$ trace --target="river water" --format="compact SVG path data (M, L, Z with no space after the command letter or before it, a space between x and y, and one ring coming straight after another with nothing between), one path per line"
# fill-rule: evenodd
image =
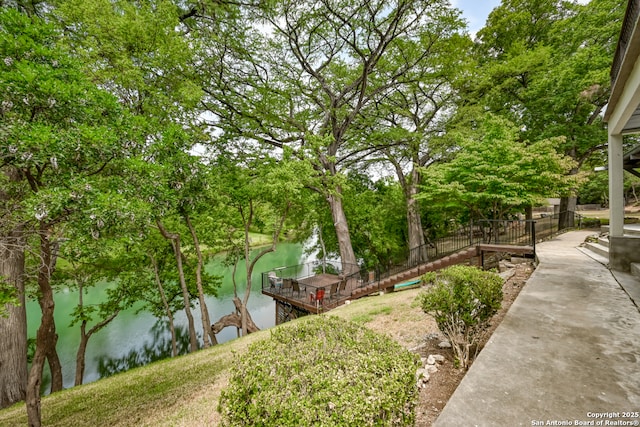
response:
M161 323L150 313L134 307L118 315L110 324L90 338L87 349L84 384L101 378L99 367L101 361L115 365L129 362L133 359L140 360L142 354L158 346L162 341L170 342L170 335L167 325ZM278 245L277 251L268 254L257 262L252 279L253 285L248 305L252 318L261 330L275 325L275 301L261 293L261 273L278 267L295 265L303 263L303 248L302 244L283 243ZM64 388L72 387L74 383L76 354L79 342L79 324L70 328L71 314L78 303L78 293L67 288L55 293L55 314L56 326L59 337L57 347L63 370ZM222 284L217 297L206 297L210 319L213 324L222 316L234 312L233 295L232 268L222 265L223 256L219 256L211 260L206 267L207 272L223 277ZM34 338L40 322L40 309L36 301L29 301L27 307L28 337ZM244 263L238 266L236 277L239 295L243 296L246 285L245 268ZM93 288L85 298L85 304L98 304L105 296L105 291ZM218 342L222 343L238 337L236 328L226 328L217 335ZM202 337L202 324L200 318L200 308L197 304L192 310L195 325L198 336ZM175 317L176 326L186 329L187 323L183 309ZM47 388L48 373L42 381ZM110 285L104 284L103 289Z

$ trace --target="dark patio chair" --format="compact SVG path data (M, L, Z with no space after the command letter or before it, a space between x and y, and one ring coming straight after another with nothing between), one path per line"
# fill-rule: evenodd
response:
M342 295L342 292L346 290L347 282L347 281L348 280L344 279L340 282L338 290L338 295Z
M330 298L333 298L338 296L338 287L340 283L341 282L335 282L331 285L330 294Z
M292 282L292 294L296 291L299 297L301 292L302 291L306 292L306 285L301 285L297 280L293 279Z
M292 280L293 279L283 279L282 289L282 293L285 294L289 292L293 293Z

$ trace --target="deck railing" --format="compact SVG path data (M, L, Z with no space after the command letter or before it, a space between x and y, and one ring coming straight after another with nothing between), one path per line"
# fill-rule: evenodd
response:
M397 264L376 267L368 269L355 265L346 265L339 262L322 262L318 261L292 266L281 267L262 273L262 290L269 294L274 287L274 281L279 281L279 286L290 285L290 280L305 280L306 292L316 294L321 287L327 291L342 281L349 282L349 293L357 292L359 288L369 287L389 277L411 269L425 263L439 259L478 244L491 244L525 246L532 246L535 254L535 246L537 242L550 238L567 229L582 228L582 216L573 212L565 212L542 217L535 220L477 220L467 225L460 227L448 235L416 248L409 250L404 262ZM325 273L335 275L335 283L313 284L313 277ZM347 299L351 295L339 294L333 299L328 291L326 310L337 304L343 299ZM561 217L568 227L558 227Z
M320 260L292 266L287 266L275 268L270 271L262 273L262 289L271 287L274 279L269 277L274 277L276 281L288 279L294 279L298 280L312 278L320 274L326 273L335 275L341 277L355 277L361 275L361 270L358 265L344 264L339 262L331 261L321 262ZM356 273L345 274L345 272L354 272Z

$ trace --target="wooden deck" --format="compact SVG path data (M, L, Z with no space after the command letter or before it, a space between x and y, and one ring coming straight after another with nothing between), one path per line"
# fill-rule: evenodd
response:
M535 254L534 246L525 246L494 244L478 244L441 258L425 262L408 269L387 275L369 283L365 283L357 277L344 279L340 275L324 273L295 279L285 278L262 288L262 293L271 297L284 307L288 307L289 312L297 310L301 313L307 313L316 314L328 311L344 303L348 300L356 299L382 291L388 292L394 290L396 285L419 277L429 271L434 271L469 260L470 258L479 257L479 264L484 266L484 256L486 252L501 252L515 254Z
M343 304L348 300L352 299L352 295L362 284L356 279L343 279L337 275L325 273L299 279L283 279L282 286L271 286L267 288L263 288L262 293L272 297L277 301L292 305L313 314L317 314L331 309Z

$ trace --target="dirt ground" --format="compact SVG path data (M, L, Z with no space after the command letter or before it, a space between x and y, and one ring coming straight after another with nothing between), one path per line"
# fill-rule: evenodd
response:
M609 209L600 209L598 210L586 210L578 211L576 212L584 217L591 218L598 218L602 219L605 218L609 218ZM640 205L627 205L625 208L625 218L636 218L640 219Z
M368 327L379 332L389 335L410 350L415 352L426 358L432 354L439 354L445 357L445 361L437 365L438 371L430 375L430 380L426 383L426 387L421 389L418 406L416 410L416 426L431 426L464 376L465 370L455 367L453 353L450 348L440 348L438 344L445 340L444 336L440 333L434 320L429 317L426 329L424 319L418 320L421 313L420 307L414 307L410 310L416 311L415 322L419 322L419 327L410 320L406 322L394 320L390 321L384 316L379 317L372 321L367 323ZM507 263L507 268L513 275L506 280L503 286L503 302L501 308L492 319L490 327L481 344L481 348L486 343L495 329L500 323L535 267L530 262L518 264ZM413 316L405 316L408 320Z

